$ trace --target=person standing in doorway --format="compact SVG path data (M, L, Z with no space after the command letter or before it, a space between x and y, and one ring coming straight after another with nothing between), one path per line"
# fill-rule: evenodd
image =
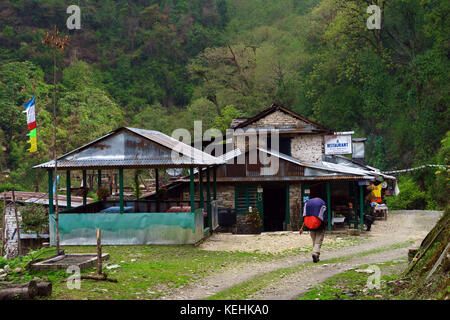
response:
M312 198L305 203L303 213L303 224L300 230L300 236L303 232L303 229L305 225L310 229L310 234L312 239L313 245L313 249L312 258L314 263L319 262L320 250L323 242L327 221L325 217L326 207L326 203L322 199L318 198Z

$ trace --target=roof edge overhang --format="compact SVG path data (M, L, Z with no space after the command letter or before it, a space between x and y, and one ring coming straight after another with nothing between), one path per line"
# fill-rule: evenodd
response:
M290 115L294 117L318 128L325 133L334 133L334 130L327 128L322 125L303 116L295 112L280 104L273 102L270 107L262 111L256 115L241 123L237 125L234 129L242 128L247 126L252 123L275 111L281 111Z
M130 163L134 160L129 160L130 164L119 164L113 162L116 160L104 160L104 163L100 164L91 164L87 163L87 165L64 165L59 163L63 159L73 154L83 151L93 145L111 137L123 131L127 131L128 133L148 140L158 145L167 150L172 151L172 149L144 135L140 134L135 130L146 130L144 129L138 129L126 127L120 127L103 136L69 152L57 158L58 167L62 169L66 168L67 169L105 169L128 168L174 168L178 167L182 168L197 167L207 167L217 165L224 163L222 159L212 156L179 141L183 146L182 151L174 150L180 153L187 157L193 158L193 153L187 152L186 148L190 149L193 152L204 154L208 160L200 162L195 160L187 161L164 163L145 163L145 161L138 160L134 161L137 163ZM33 168L54 168L54 160L49 161L32 167ZM160 132L157 133L168 136Z

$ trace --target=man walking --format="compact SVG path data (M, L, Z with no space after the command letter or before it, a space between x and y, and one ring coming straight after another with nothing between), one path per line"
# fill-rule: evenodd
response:
M303 224L300 230L300 236L303 232L303 229L305 225L310 229L310 234L312 239L313 245L313 252L312 254L313 262L316 263L320 260L319 258L320 254L320 250L324 237L327 221L325 217L326 207L326 203L322 199L318 198L312 198L305 203L303 213Z

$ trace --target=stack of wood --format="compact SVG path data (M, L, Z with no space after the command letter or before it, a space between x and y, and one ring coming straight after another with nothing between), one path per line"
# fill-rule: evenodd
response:
M4 284L0 284L0 300L11 300L16 299L23 300L32 299L38 296L46 297L51 295L52 291L52 282L43 282L29 281L31 282L20 284L14 284L8 283Z

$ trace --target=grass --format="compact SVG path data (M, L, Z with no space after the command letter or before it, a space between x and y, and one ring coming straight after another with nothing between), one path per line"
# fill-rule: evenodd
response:
M75 289L69 290L65 281L70 274L63 271L51 271L34 273L24 272L20 274L12 274L10 278L11 282L25 282L37 277L53 282L53 293L50 299L153 299L159 297L172 288L182 286L202 278L214 272L220 272L242 263L268 261L277 257L270 254L263 254L239 252L217 252L201 250L192 247L144 246L104 246L102 252L110 254L110 259L104 262L104 270L110 278L117 279L119 283L103 282L88 280L82 280L80 290ZM96 247L91 246L71 247L62 248L68 253L96 253ZM23 266L32 258L24 257L21 262L8 261L11 267ZM115 264L120 267L108 270L106 267ZM94 267L83 272L84 273L94 272Z
M331 238L333 239L333 241L324 243L322 246L323 250L333 250L349 246L356 246L361 244L367 240L367 236L351 236L341 235L343 236ZM279 254L283 256L311 252L313 246L309 245L308 246L304 246L292 249L283 250Z
M307 263L285 268L281 268L255 277L249 280L215 294L207 298L209 300L223 300L227 299L236 300L242 300L250 298L255 293L266 287L276 280L294 273L300 272L306 268L313 267L325 264L336 263L346 261L356 257L363 257L372 254L380 253L386 251L393 250L410 246L414 241L407 241L388 246L358 253L338 258L323 260L316 264L312 263Z
M369 275L365 273L359 273L354 270L350 270L333 276L328 279L319 285L314 287L300 296L297 300L376 300L381 298L385 299L386 284L398 278L406 264L406 260L395 260L386 263L370 264L373 265L377 265L381 269L380 289L367 289L367 282ZM364 265L357 268L359 269L365 269L369 267L369 265Z

